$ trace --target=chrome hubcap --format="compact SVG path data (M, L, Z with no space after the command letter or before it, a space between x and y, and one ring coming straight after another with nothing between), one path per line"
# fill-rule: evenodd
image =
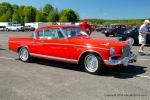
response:
M85 59L84 63L86 70L88 70L90 72L95 72L98 68L98 59L93 55L88 55Z
M22 61L26 61L28 59L29 55L27 49L23 48L22 48L20 52L20 58Z
M131 45L135 44L134 43L134 39L132 38L128 38L126 41Z

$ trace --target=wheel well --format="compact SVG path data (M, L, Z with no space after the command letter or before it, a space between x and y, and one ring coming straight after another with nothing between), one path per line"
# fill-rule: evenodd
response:
M18 52L19 52L21 48L26 48L28 50L26 47L22 46L18 48L17 51Z
M92 51L89 51L85 52L80 56L78 64L82 64L85 56L88 54L93 54L100 57L101 58L102 58L101 55L99 53ZM103 60L104 59L102 59L102 60Z

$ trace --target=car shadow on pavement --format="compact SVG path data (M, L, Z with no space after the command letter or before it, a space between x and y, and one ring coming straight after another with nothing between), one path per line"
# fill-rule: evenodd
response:
M147 54L143 56L150 56L150 54L145 53Z
M142 74L146 72L146 70L145 70L147 67L138 66L134 65L129 65L129 66L121 68L120 66L120 68L116 67L118 68L106 69L103 71L104 72L99 75L97 76L101 76L112 77L112 76L116 78L125 79L137 77L137 75L138 75ZM60 68L70 70L83 72L87 73L83 70L85 69L80 66L79 65L66 63L54 61L42 59L36 58L34 59L33 59L31 63L34 63L47 66L52 67Z
M47 66L52 67L60 68L65 69L71 70L84 72L83 68L81 66L74 64L66 63L55 61L43 59L37 58L33 58L33 60L29 63L34 63Z
M118 68L108 69L104 71L102 75L105 76L110 77L108 76L112 76L116 78L125 79L137 77L140 77L137 75L140 75L146 72L146 68L148 67L144 67L135 65L129 65L129 66L122 68Z

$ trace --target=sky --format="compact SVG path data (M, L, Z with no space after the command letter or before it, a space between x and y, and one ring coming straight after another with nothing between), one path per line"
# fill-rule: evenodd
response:
M150 18L150 0L0 0L0 2L8 2L12 4L23 5L31 5L34 7L38 8L42 7L46 4L48 3L52 4L52 5L60 10L68 8L70 8L74 10L79 13L81 19L86 18L92 18L109 19L133 19Z

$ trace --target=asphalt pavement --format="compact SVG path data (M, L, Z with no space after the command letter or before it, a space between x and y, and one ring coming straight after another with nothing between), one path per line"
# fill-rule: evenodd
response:
M8 40L8 37L15 36L28 36L31 32L0 32L0 43L2 46L0 49L0 100L149 100L150 98L150 46L145 46L145 50L146 56L138 56L137 62L131 64L126 68L117 68L105 70L103 74L99 75L92 75L85 72L78 66L76 65L57 62L47 60L39 59L34 59L34 61L30 63L25 63L20 61L17 54L8 50L7 44ZM105 36L100 33L94 32L92 35L93 37L106 38ZM136 54L139 47L134 45L133 50ZM110 40L115 37L109 37Z

